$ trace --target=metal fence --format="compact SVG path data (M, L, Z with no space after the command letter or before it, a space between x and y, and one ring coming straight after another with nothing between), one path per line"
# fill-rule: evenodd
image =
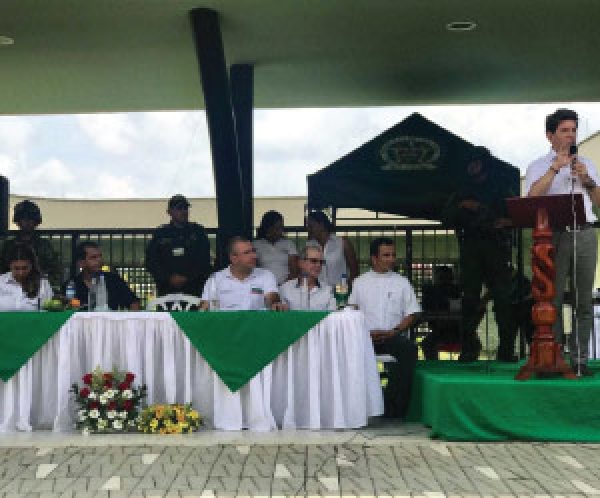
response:
M437 265L449 265L455 269L457 279L460 271L458 245L453 231L448 229L433 225L394 226L371 226L358 225L339 227L336 233L348 237L357 251L361 273L369 268L369 244L375 237L386 236L395 240L399 265L399 271L411 281L419 294L423 283L432 278L433 268ZM39 230L38 233L50 241L59 257L62 267L62 280L66 281L75 270L73 257L77 244L85 240L91 240L98 243L102 250L106 266L124 276L141 298L153 295L155 288L152 278L145 269L145 249L153 233L154 229L62 229L60 230ZM308 236L304 227L287 227L287 235L300 249L306 242ZM213 256L215 253L217 229L207 229ZM1 240L15 235L17 231L9 231Z

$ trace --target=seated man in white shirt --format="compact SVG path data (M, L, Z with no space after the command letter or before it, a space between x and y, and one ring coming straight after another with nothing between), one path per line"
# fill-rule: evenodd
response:
M294 310L336 310L336 305L331 286L319 281L318 278L324 263L324 256L320 247L312 246L306 246L300 253L300 258L298 264L301 276L297 278L283 283L280 288L280 295L283 302L287 309Z
M256 251L251 241L243 237L233 237L228 244L228 251L230 262L230 266L212 275L207 281L203 289L201 307L206 309L209 302L218 302L220 310L231 311L272 309L277 310L282 309L275 276L268 270L256 267L257 263Z
M370 252L372 269L359 277L354 281L349 303L358 306L365 314L366 323L371 335L376 353L381 354L388 354L396 358L397 363L390 365L390 374L387 387L384 394L385 408L385 417L404 418L408 410L418 348L405 334L417 320L421 310L410 282L405 278L393 271L396 261L395 245L393 240L382 236L373 240L370 246Z

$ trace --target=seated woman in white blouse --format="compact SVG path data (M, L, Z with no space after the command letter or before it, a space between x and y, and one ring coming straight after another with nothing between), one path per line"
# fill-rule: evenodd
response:
M256 250L258 267L270 270L276 276L277 286L288 280L298 276L298 255L296 247L292 241L284 237L284 220L282 214L276 211L268 211L263 216L257 231L257 239L252 242Z
M35 253L29 245L16 244L6 257L10 271L0 275L0 311L29 311L38 310L43 302L53 298L53 292L47 279L42 277Z

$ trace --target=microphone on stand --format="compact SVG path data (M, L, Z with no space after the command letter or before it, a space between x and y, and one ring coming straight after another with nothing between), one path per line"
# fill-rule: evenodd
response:
M577 157L578 149L577 145L571 145L569 148L569 156L572 157L571 162L571 166L573 170L575 164L577 160Z
M577 177L575 173L575 165L577 161L577 157L578 149L577 145L571 145L569 148L569 155L571 158L571 165L570 180L574 185L575 181L576 183Z

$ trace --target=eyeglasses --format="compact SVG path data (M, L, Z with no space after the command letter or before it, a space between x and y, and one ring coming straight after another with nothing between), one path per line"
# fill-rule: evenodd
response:
M313 258L304 258L304 260L309 262L313 264L325 265L326 263L326 261L321 259Z
M170 209L177 210L187 211L189 210L189 206L183 205L178 205L174 206Z

